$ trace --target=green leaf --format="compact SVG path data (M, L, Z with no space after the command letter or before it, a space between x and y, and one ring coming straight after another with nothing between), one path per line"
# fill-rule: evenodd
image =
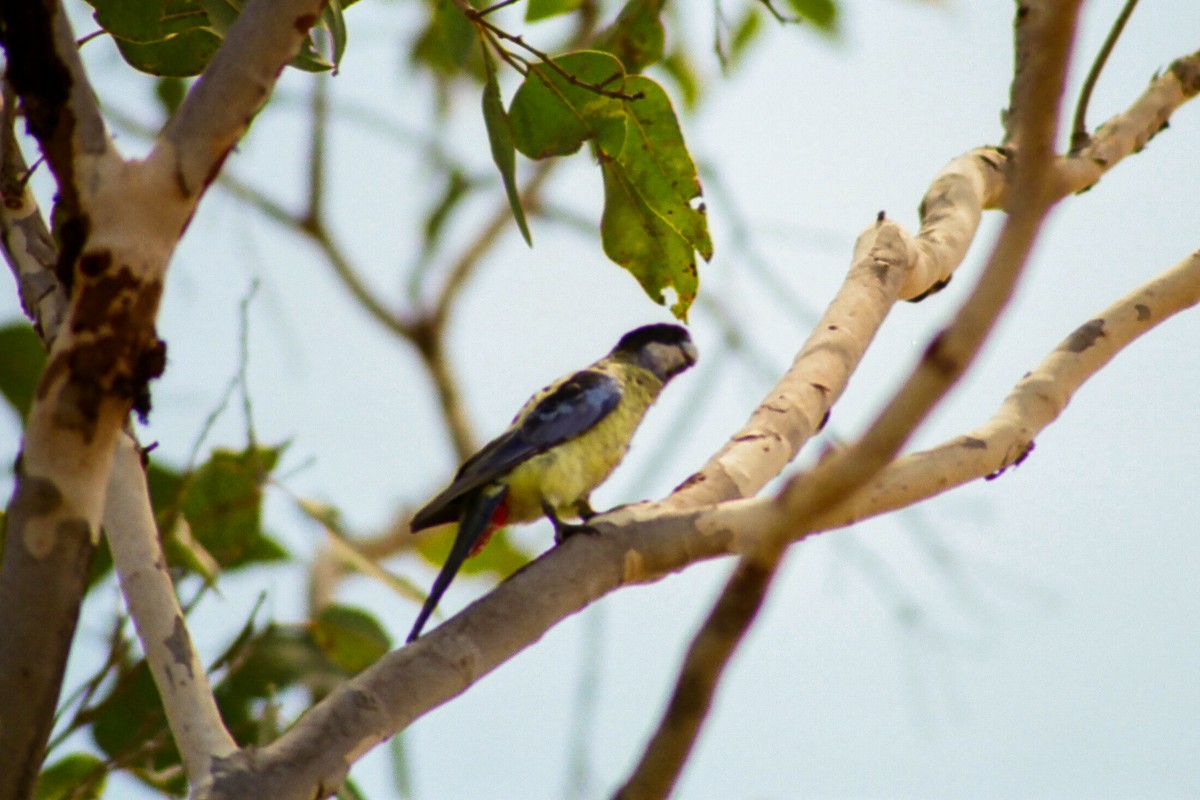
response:
M468 195L473 183L460 168L456 166L451 168L443 193L425 219L423 227L422 254L426 257L433 253L452 213Z
M149 74L173 77L190 77L201 73L241 13L242 0L88 0L95 10L94 17L103 29L112 36L123 58L136 69ZM323 11L316 29L305 42L292 65L310 71L325 71L337 68L346 48L346 29L343 13L355 0L331 0ZM315 35L321 28L328 32L332 61L325 58L316 48Z
M115 38L137 43L160 42L192 29L205 27L210 24L204 5L200 0L160 0L156 3L143 0L87 0L94 9L94 19L104 30Z
M180 766L179 754L167 729L160 699L147 664L143 659L122 670L108 695L93 710L91 732L95 742L109 757L121 759L128 767L158 773ZM139 774L140 778L154 786L166 789L173 782L176 792L185 788L182 774L176 782L169 779L155 780L148 774ZM138 753L137 758L130 758L133 753Z
M619 99L602 94L589 87L600 87L608 91L623 91L625 74L621 63L612 55L595 51L579 51L554 58L557 66L586 86L573 83L545 63L530 64L529 73L515 94L509 110L515 147L527 157L539 159L555 155L569 155L579 150L585 141L594 140L600 152L615 156L620 151L625 135L624 110Z
M663 290L671 287L677 296L671 311L683 321L699 287L695 251L706 260L712 257L713 248L703 208L692 205L702 195L696 169L684 143L673 108L663 88L645 76L631 76L626 82L626 90L641 97L624 102L627 113L627 131L624 148L617 159L601 158L605 192L605 207L601 222L602 242L607 256L631 272L655 302L664 303Z
M748 6L739 21L734 25L729 47L729 62L734 63L740 60L747 48L758 36L762 28L762 14L757 6Z
M345 23L343 3L339 0L329 0L321 14L321 24L329 33L333 66L333 72L336 74L345 52L348 41L348 31Z
M260 448L238 452L218 449L212 453L209 460L175 487L174 500L167 504L167 513L159 518L160 529L167 534L164 544L171 562L197 569L186 542L170 534L176 531L172 512L182 513L189 525L191 536L221 568L228 569L259 562L286 560L287 552L263 531L261 524L262 486L276 464L283 448ZM150 473L152 497L172 480L170 475Z
M812 23L823 33L831 35L837 33L838 21L838 10L834 0L789 0L790 6L799 17Z
M193 28L170 38L155 42L141 43L121 38L113 38L127 64L142 72L163 77L189 77L197 75L202 71L221 44L221 38L208 28Z
M155 95L168 118L173 115L181 104L186 94L188 84L180 77L161 77L155 83Z
M333 604L322 609L310 631L316 644L331 662L349 674L356 674L372 664L388 652L391 646L389 638L378 620L363 610L349 606Z
M572 12L582 5L582 0L529 0L526 10L525 22L534 22L539 20Z
M507 197L515 219L523 237L528 245L532 247L532 239L520 200L515 173L516 166L512 127L503 103L494 65L490 57L485 57L487 79L483 89L482 108L493 159L500 172Z
M328 694L351 674L329 660L305 625L272 625L251 636L243 637L222 661L229 661L229 668L214 690L222 718L239 745L258 743L262 727L262 700L272 700L281 690L300 685L318 698Z
M22 420L26 418L33 400L39 378L45 366L46 356L42 343L29 324L19 322L0 328L0 392Z
M241 12L241 0L198 0L209 19L209 27L216 33L223 38L233 26Z
M434 0L430 5L429 21L412 48L412 61L426 64L435 71L447 75L459 74L466 66L476 36L473 26L455 6L451 0Z
M663 56L665 35L660 17L665 0L628 0L612 26L599 36L600 48L612 53L620 59L628 73L640 72L646 67L661 60Z
M39 777L34 800L97 800L103 792L108 770L104 761L94 755L83 753L74 753L63 758L43 769Z
M678 300L672 307L673 314L686 321L687 311L695 296L698 283L693 249L647 205L635 186L631 183L623 165L616 160L602 161L605 193L605 205L601 223L602 244L608 257L631 272L652 300L664 304L663 289L673 286Z
M696 168L684 142L674 110L666 93L656 82L643 76L630 76L625 88L632 94L642 95L639 99L625 102L628 120L626 142L618 160L627 168L629 178L652 209L707 261L711 259L713 250L705 213L692 205L702 194Z

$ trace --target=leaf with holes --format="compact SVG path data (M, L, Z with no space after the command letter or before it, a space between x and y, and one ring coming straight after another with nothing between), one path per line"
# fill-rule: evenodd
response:
M650 298L660 304L664 303L663 289L673 288L678 299L671 309L677 318L686 321L688 310L699 286L693 248L651 208L646 203L641 192L631 181L624 165L615 160L606 160L601 163L604 181L605 204L601 222L601 233L603 248L608 257L628 270L639 282Z

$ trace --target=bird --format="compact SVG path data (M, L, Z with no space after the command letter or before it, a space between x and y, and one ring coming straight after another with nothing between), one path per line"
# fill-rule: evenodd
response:
M537 392L524 404L507 429L463 463L448 486L413 515L409 528L414 532L457 521L458 529L450 552L406 640L415 641L466 558L480 552L493 533L509 524L531 522L546 516L554 527L556 545L578 532L591 530L586 522L595 515L588 495L609 476L623 458L645 414L669 381L695 364L699 354L687 330L680 325L661 323L642 326L623 335L610 353L584 369L568 374ZM566 523L564 517L577 517L583 524Z

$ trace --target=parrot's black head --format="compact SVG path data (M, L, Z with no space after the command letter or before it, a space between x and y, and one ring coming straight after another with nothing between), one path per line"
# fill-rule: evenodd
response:
M665 383L678 374L686 370L697 362L698 352L685 328L678 325L662 323L640 327L624 335L613 350L613 354L635 360L643 367L652 372Z

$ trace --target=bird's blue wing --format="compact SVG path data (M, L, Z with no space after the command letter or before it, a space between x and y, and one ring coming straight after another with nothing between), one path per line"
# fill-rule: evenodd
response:
M525 461L584 433L600 422L618 406L621 398L621 388L616 378L601 372L584 370L570 376L539 401L506 432L485 446L463 464L450 486L414 515L411 526L414 531L457 519L460 501L468 493L492 482Z

